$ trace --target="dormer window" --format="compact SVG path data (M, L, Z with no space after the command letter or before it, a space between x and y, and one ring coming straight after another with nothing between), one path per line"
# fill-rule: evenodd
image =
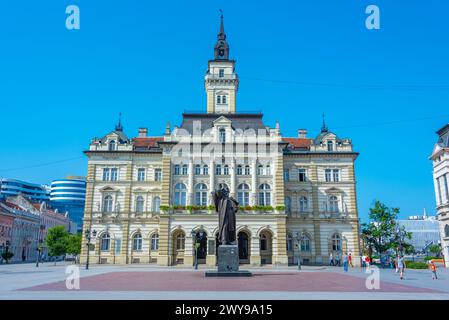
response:
M224 69L219 69L219 77L222 78L224 77Z
M224 128L221 128L219 131L219 142L221 143L225 143L226 141L226 132Z
M330 152L334 151L333 143L332 141L328 141L327 144L327 150Z
M111 151L115 151L116 149L116 142L113 140L112 139L109 143L109 149L107 150Z

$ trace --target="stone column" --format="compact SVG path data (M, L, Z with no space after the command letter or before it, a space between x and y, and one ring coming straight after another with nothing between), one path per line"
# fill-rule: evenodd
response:
M215 167L214 160L215 159L211 158L209 166L209 185L210 193L215 191ZM213 202L213 200L209 193L209 204L211 205L215 204Z
M193 167L193 160L194 159L190 158L188 166L188 177L187 196L187 202L186 200L187 205L193 205L193 196L194 192L193 188L193 176L194 172Z
M255 236L251 238L250 260L250 264L256 266L260 266L261 264L260 245L260 241L259 237Z
M253 206L257 204L257 159L253 158L255 159L251 159L251 179L252 177L251 184L251 190L250 205L252 205Z
M230 196L236 198L236 162L234 157L231 162L230 169L231 181L230 192Z

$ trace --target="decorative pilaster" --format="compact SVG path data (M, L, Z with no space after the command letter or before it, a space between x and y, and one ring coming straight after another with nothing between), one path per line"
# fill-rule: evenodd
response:
M236 163L235 158L232 158L231 164L230 167L231 182L230 191L230 196L234 197L235 199L236 195Z
M159 244L157 260L158 265L168 266L171 264L171 260L169 250L170 228L170 221L168 215L160 215L159 226Z
M194 203L193 200L193 196L194 192L193 188L193 173L194 175L193 166L193 160L194 159L190 158L188 166L188 180L187 201L187 205L191 205Z
M258 159L255 158L251 159L251 190L250 205L253 206L257 204L257 160Z
M210 192L214 192L215 188L215 165L214 160L215 159L211 158L209 166L209 186ZM208 197L209 201L209 205L214 205L212 196L210 196Z

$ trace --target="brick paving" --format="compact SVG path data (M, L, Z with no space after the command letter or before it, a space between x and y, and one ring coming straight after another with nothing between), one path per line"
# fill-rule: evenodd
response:
M443 291L381 281L379 290L368 290L365 285L365 278L329 272L311 272L307 273L295 272L254 272L252 278L206 278L203 272L194 272L190 271L176 272L153 271L149 272L141 271L131 272L111 272L80 278L80 291L209 291L230 291L249 292L254 291L261 292L265 291L270 292L278 291L291 292L372 292L423 293L442 293ZM67 291L64 280L20 289L22 291Z

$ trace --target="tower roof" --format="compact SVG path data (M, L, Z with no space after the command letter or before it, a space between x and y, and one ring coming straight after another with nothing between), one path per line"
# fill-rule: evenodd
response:
M226 40L226 34L224 29L223 14L221 14L220 21L220 30L217 36L217 41L214 48L214 54L215 60L228 60L229 58L229 46Z

